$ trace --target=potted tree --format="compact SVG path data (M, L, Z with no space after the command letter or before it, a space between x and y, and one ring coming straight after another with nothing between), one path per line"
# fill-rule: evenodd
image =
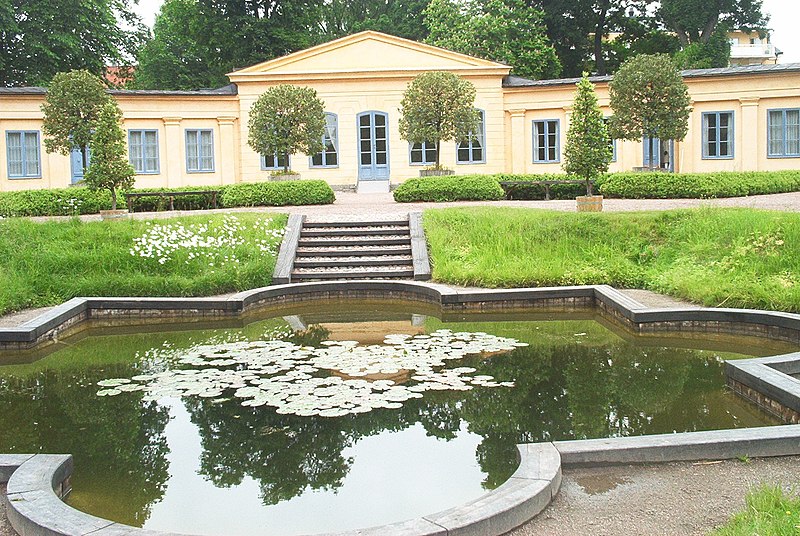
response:
M441 166L440 151L442 141L464 141L471 131L476 131L479 120L479 113L474 106L476 91L472 83L452 73L446 72L434 71L420 74L408 85L401 102L399 127L401 138L412 144L421 143L435 143L435 163L433 167L419 171L421 176L451 175L455 172L451 169L446 169Z
M299 178L299 174L291 171L289 167L289 156L294 153L301 152L309 156L324 150L325 119L324 105L312 88L282 84L269 89L260 96L250 109L248 143L250 147L261 155L277 155L284 163L283 169L272 175L271 180L291 180Z
M567 138L563 168L567 174L578 176L586 182L587 195L576 197L578 212L602 211L602 195L593 195L593 181L607 171L612 155L608 131L599 107L593 84L588 80L588 73L584 73L577 86Z
M93 150L91 167L85 173L84 183L91 190L109 190L111 197L111 210L100 212L102 219L120 218L127 215L127 210L117 210L117 191L133 188L135 171L128 158L124 132L120 126L122 115L114 99L109 99L101 109L91 141L91 146Z

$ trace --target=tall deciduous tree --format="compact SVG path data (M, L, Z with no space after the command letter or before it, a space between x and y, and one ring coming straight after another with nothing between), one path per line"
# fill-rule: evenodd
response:
M607 172L612 155L608 131L601 111L599 107L593 84L589 81L587 73L583 73L583 77L578 84L571 115L564 155L565 161L563 167L565 172L582 178L586 181L587 195L592 196L592 182L602 174Z
M340 37L366 30L374 30L413 40L421 41L427 37L428 32L423 22L423 13L430 0L331 0L325 3L321 11L320 27L322 32L321 37L326 40Z
M100 111L109 99L102 80L85 70L77 70L58 74L53 78L44 103L41 107L44 117L43 124L44 144L47 151L68 155L74 149L80 149L83 159L83 170L87 170L86 150L90 145L93 131L100 115Z
M130 189L134 183L135 170L128 160L125 135L121 126L122 114L114 99L108 99L101 109L91 141L92 151L92 165L85 173L84 183L90 190L110 190L112 202L112 211L117 209L117 189Z
M553 78L560 74L561 66L555 51L547 36L542 11L527 4L522 0L466 0L462 2L454 0L432 0L425 12L425 24L430 32L426 41L431 44L466 54L485 58L511 65L514 73L520 76L535 78Z
M324 150L323 137L325 130L324 105L312 88L282 84L269 89L260 96L250 109L248 144L255 151L263 156L278 155L283 156L285 164L284 173L288 173L289 156L300 151L309 156Z
M436 71L419 74L408 86L401 102L399 127L401 138L412 143L435 142L436 150L436 168L440 170L440 146L442 141L461 140L477 129L479 117L474 105L476 90L472 83L452 73Z
M25 85L46 85L56 73L71 69L85 69L99 76L103 74L105 66L111 64L124 64L133 58L148 32L132 9L132 4L137 0L71 0L67 2L54 2L50 0L0 0L0 85L10 86Z
M299 50L315 44L319 38L322 0L166 0L155 26L153 41L144 48L139 58L140 67L136 85L142 88L192 89L220 86L229 83L225 73Z
M752 29L756 30L765 28L768 19L763 12L763 0L661 0L658 15L667 29L676 33L683 46L687 46L693 43L708 43L717 31L720 26L726 31L736 28Z
M682 140L688 132L688 121L691 110L688 89L670 56L662 54L637 56L623 64L609 85L611 106L614 112L611 122L611 130L613 138L632 140L639 140L645 137L649 138L651 143L650 155L654 154L652 145L656 139L675 140ZM656 158L650 158L651 169Z

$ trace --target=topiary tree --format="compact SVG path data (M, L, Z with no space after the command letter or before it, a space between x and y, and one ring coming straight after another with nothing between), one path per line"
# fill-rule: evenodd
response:
M301 152L309 156L324 150L323 138L325 131L324 105L312 88L282 84L269 89L260 96L250 109L248 143L251 148L262 155L279 155L285 158L284 173L289 173L289 154Z
M586 181L587 197L592 195L592 181L608 170L612 154L608 132L602 113L599 107L593 84L589 81L587 73L583 73L583 77L578 84L568 131L564 157L565 161L563 167L565 172L582 178Z
M85 174L88 164L86 157L87 149L90 145L93 130L98 119L100 111L109 99L105 86L101 79L85 70L75 70L56 74L48 89L45 103L40 107L44 115L43 128L45 149L50 153L59 153L67 156L75 148L80 149L82 156L82 166Z
M128 189L133 188L135 171L128 159L124 130L120 126L122 115L114 99L109 99L101 109L91 141L91 146L93 151L91 167L87 170L83 181L88 188L95 191L106 189L110 191L112 202L112 211L117 209L117 189Z
M477 129L480 114L474 107L476 91L472 83L452 73L434 71L420 74L408 85L401 102L399 127L401 138L413 144L427 142L436 143L436 169L440 169L440 146L442 141L465 140L470 132Z
M614 112L611 122L611 134L615 138L635 141L647 137L651 140L650 154L654 155L654 139L682 140L688 132L688 121L691 110L688 89L680 74L669 56L662 54L636 56L625 62L609 84L611 106ZM653 170L655 158L650 157L650 169Z

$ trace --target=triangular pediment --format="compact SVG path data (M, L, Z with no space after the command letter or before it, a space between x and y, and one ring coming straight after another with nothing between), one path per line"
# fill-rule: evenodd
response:
M508 72L509 67L495 62L462 54L425 44L373 31L365 31L230 73L231 79L245 78L263 76L267 77L305 73L343 73L347 72L416 71L435 70L456 71L495 70Z

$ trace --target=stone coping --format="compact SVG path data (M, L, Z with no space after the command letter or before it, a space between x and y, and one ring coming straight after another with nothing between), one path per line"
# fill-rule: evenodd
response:
M442 310L497 310L503 308L542 306L594 307L636 331L645 332L681 329L719 331L721 325L730 325L731 331L800 341L800 314L738 309L650 309L606 285L507 290L457 289L429 283L398 281L346 281L279 285L242 292L225 299L205 298L75 298L16 328L0 329L0 349L31 348L54 338L65 329L95 318L118 317L207 315L217 317L237 316L266 305L308 301L321 298L380 297L418 301L441 306ZM336 536L421 535L497 536L517 527L545 509L561 485L561 466L631 463L655 463L668 461L768 456L800 455L800 424L759 428L517 445L520 463L516 472L503 485L477 499L445 511L394 524L342 533ZM81 534L155 536L160 533L114 523L74 510L60 499L69 489L68 479L72 471L71 455L21 454L0 456L0 482L8 480L7 494L4 498L11 526L22 535L76 535ZM788 375L800 372L800 352L776 357L726 362L726 370L739 381L752 375L771 396L800 399L800 382Z

